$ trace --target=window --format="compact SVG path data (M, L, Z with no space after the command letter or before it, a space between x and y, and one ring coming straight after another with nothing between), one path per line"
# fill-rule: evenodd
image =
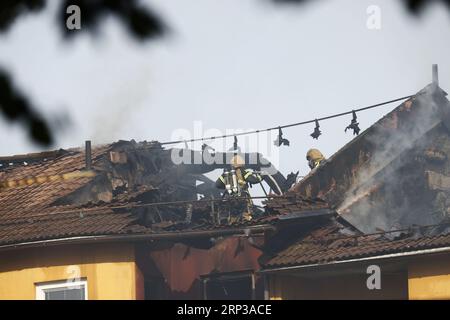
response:
M63 281L51 282L36 284L36 300L88 300L87 291L87 281L85 280L76 281L68 280Z
M144 284L145 300L165 300L169 298L168 286L163 277L155 277L151 276L146 278Z
M255 291L255 282L254 275L249 272L238 272L234 273L225 273L207 277L203 277L203 294L205 299L212 300L226 300L230 299L237 300L249 300L254 299Z

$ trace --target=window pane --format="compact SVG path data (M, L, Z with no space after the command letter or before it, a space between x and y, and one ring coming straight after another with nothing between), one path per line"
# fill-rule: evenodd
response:
M207 299L214 300L220 299L221 300L226 300L230 299L237 300L248 300L252 299L252 278L249 276L243 276L230 279L223 278L211 279L207 282L206 289L206 293Z
M85 289L84 285L73 288L60 288L48 289L44 291L45 293L45 299L48 300L85 300Z
M64 300L64 293L63 291L59 291L47 292L46 290L45 295L45 300Z

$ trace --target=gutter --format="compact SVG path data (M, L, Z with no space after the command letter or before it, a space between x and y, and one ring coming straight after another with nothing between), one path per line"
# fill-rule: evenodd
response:
M312 264L306 265L301 265L285 267L273 268L260 270L258 273L268 274L277 272L290 271L309 269L321 267L346 264L351 263L368 261L395 258L408 257L418 255L448 252L450 251L450 247L445 247L432 249L420 250L390 254L375 256L357 259L353 259L338 261L334 261L327 263Z
M46 240L34 241L4 245L0 246L0 251L4 251L23 248L43 247L67 244L94 243L137 241L158 240L182 240L196 238L214 237L236 235L242 235L249 236L254 233L277 230L274 226L269 224L260 225L245 227L238 229L232 229L232 228L216 230L211 230L174 232L139 234L104 235L90 236L83 236Z

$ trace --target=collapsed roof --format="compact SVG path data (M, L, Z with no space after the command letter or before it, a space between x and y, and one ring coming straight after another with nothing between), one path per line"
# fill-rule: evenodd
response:
M267 212L260 211L251 222L238 221L230 225L228 216L239 214L236 209L237 201L222 201L220 193L213 181L206 177L205 173L225 166L219 163L207 164L174 163L171 158L172 152L191 153L195 157L195 151L184 149L165 149L157 142L120 141L116 143L96 147L91 150L71 149L0 158L0 244L8 245L29 241L37 241L82 236L128 235L169 234L205 231L235 229L228 232L240 233L244 228L256 226L270 226L279 215L288 213L273 207ZM276 172L274 178L284 191L292 184L281 173ZM303 202L306 210L313 210L315 201L310 200ZM257 162L249 167L260 169L261 165ZM323 209L326 205L317 199L318 206ZM246 157L255 156L247 153ZM217 154L224 157L228 154Z

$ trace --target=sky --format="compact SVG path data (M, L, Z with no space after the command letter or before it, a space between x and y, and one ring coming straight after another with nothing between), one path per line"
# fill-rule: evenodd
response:
M49 149L80 147L88 139L97 144L129 139L166 141L178 138L183 133L192 137L271 127L322 117L413 94L431 82L431 65L439 64L440 85L445 91L450 89L450 12L441 4L429 5L419 17L410 15L400 1L385 0L359 1L330 0L312 1L303 5L275 5L267 0L227 0L218 1L152 0L143 2L159 13L170 29L170 34L158 40L140 43L131 38L119 22L109 18L102 23L99 37L84 34L69 42L64 42L55 23L55 1L43 13L24 16L15 23L7 34L0 34L0 66L13 73L16 86L26 93L40 111L50 120L71 119L58 127L56 144ZM243 143L244 151L261 151L285 174L298 170L304 176L309 170L304 156L310 147L318 148L328 157L353 138L352 133L343 131L352 118L348 116L321 122L322 137L315 141L308 135L315 129L313 124L284 130L284 137L290 140L290 147L275 148L272 142L277 135ZM9 123L0 117L0 155L11 155L38 151L43 149L31 143L24 129L18 123ZM393 104L357 114L361 129L365 129L397 105ZM380 10L380 29L369 29L367 8L375 4ZM233 145L232 139L210 144L218 150L227 149ZM198 149L201 144L189 145Z

